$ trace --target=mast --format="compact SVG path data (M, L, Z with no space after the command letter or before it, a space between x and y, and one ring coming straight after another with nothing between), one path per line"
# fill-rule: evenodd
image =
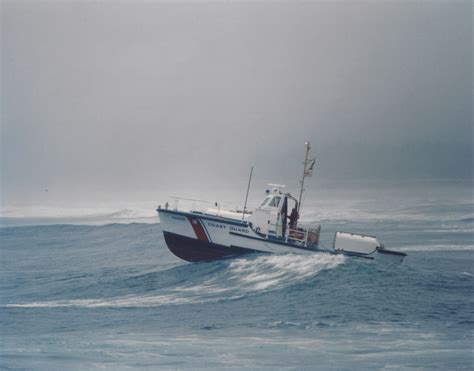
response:
M249 190L251 182L252 175L253 171L253 165L251 168L248 184L245 200L243 212L242 219L243 221L244 219L246 208L248 197Z
M301 185L300 193L299 194L298 207L297 211L299 216L301 205L302 196L304 189L304 181L307 173L306 170L307 165L308 161L308 156L310 148L310 142L308 141L306 142L305 143L306 147L306 151L305 158L303 165L303 171L302 180L300 181Z

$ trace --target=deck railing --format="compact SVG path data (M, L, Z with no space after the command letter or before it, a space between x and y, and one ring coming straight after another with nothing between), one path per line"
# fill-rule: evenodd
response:
M295 241L301 243L305 246L310 246L319 245L319 240L321 226L315 229L310 228L306 229L302 228L296 229L290 228L286 228L284 236L279 235L279 231L281 227L281 223L274 224L268 223L268 227L266 238L273 235L276 237L284 238L286 242L290 241ZM274 227L271 234L270 227Z
M179 206L185 206L180 210L193 211L199 211L201 212L210 207L214 205L220 207L220 203L206 200L197 199L174 196L171 196L171 199L173 199L173 210L177 211Z
M177 211L182 211L206 214L219 217L228 218L239 219L243 215L243 219L248 219L248 218L252 212L247 210L244 214L242 210L239 210L236 206L235 210L232 210L220 202L198 199L174 196L171 196L172 202L172 210ZM171 207L167 202L165 208Z

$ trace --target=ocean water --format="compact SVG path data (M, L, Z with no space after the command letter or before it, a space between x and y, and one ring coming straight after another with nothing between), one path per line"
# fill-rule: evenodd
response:
M471 183L461 182L399 187L351 188L351 192L322 191L307 200L303 221L310 225L322 224L322 244L330 246L334 232L339 230L375 234L387 247L409 253L402 266L387 267L363 260L320 254L309 257L293 255L252 255L214 262L191 264L174 257L166 248L159 222L153 215L153 207L110 211L88 209L80 215L61 211L56 215L50 210L41 216L13 208L3 209L0 232L0 367L7 369L36 369L219 368L234 367L239 368L400 369L474 369L474 206Z

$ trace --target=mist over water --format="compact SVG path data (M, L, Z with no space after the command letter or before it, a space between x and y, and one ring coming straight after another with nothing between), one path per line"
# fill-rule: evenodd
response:
M321 179L472 179L472 6L471 2L350 2L254 3L200 2L188 3L150 2L21 2L5 0L1 4L2 80L1 183L2 205L42 205L45 197L64 204L129 200L157 199L164 191L227 188L246 179L250 166L255 164L260 180L282 178L283 184L299 176L305 140L311 140Z
M473 182L466 180L400 180L396 181L386 180L323 180L316 167L313 177L306 179L305 190L303 194L302 221L305 222L341 219L375 221L379 219L408 220L439 220L439 212L444 212L441 220L451 220L460 217L458 213L463 209L467 218L473 213ZM157 206L168 202L171 208L175 205L174 196L202 200L202 203L183 200L178 201L178 207L186 209L195 208L204 210L218 202L225 208L233 210L243 210L248 179L244 178L237 182L222 181L211 188L202 188L197 184L178 184L173 189L161 190L147 194L142 200L131 195L125 196L121 199L79 201L75 200L65 203L47 195L36 204L30 205L18 204L1 208L0 219L4 225L31 224L53 224L66 222L76 224L86 224L129 223L133 222L146 223L159 223L156 211ZM284 179L280 178L263 180L253 177L251 184L247 207L251 210L258 206L265 197L265 190L272 188L269 184L277 182L286 185L285 190L297 197L300 185L297 179ZM259 172L256 168L254 174Z

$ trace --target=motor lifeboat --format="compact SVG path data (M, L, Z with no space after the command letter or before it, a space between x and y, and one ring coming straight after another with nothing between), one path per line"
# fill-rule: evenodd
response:
M247 201L253 169L250 175L244 210L227 210L218 202L213 202L210 206L208 201L179 197L173 197L172 207L167 201L164 207L158 206L157 210L166 243L170 251L179 258L191 262L209 261L238 256L251 253L294 254L312 254L319 253L351 256L386 263L399 263L403 261L405 253L386 249L374 236L344 232L335 232L332 247L320 247L321 226L310 228L302 226L299 222L301 203L305 178L312 175L315 159L308 159L310 145L307 141L301 186L298 199L291 195L284 185L270 184L260 205L253 210L247 210ZM191 205L186 208L183 204ZM206 204L210 207L202 207Z

